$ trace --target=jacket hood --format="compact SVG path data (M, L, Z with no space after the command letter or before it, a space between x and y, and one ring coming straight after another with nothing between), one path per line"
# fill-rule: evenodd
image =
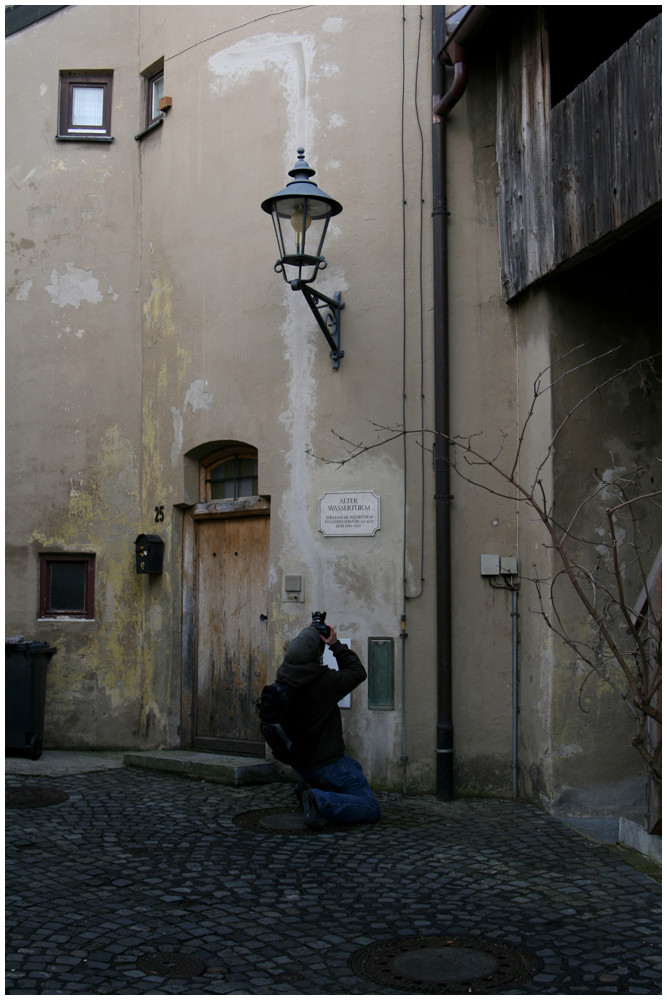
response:
M305 629L288 645L283 663L279 669L280 678L295 687L301 687L309 685L326 669L320 661L324 645L320 635L314 627L310 626Z

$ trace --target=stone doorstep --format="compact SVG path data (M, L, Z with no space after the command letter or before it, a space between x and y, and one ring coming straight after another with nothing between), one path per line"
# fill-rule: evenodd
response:
M661 835L651 835L642 827L638 824L622 817L619 822L619 842L629 848L638 852L658 864L662 865L661 848Z
M270 782L276 779L273 762L260 758L235 756L183 750L184 751L160 751L128 752L123 755L123 764L127 766L167 772L193 778L234 786L250 785Z
M560 821L592 840L611 845L618 844L645 857L656 864L661 866L662 862L661 853L661 835L650 835L639 823L623 817L569 817L557 816Z

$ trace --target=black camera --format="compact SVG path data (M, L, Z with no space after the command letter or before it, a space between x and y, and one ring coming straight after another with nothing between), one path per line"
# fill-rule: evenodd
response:
M330 626L326 624L326 611L316 611L312 613L312 626L324 637L328 637L330 633Z

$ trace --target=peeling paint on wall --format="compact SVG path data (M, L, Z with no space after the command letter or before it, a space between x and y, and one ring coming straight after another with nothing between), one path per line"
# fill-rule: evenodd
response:
M31 207L27 208L28 221L30 226L37 225L46 222L55 217L56 213L56 208L52 205L39 205Z
M103 300L103 296L100 290L98 279L94 277L92 271L87 271L76 266L72 262L67 262L65 274L60 274L55 268L51 272L51 284L44 287L45 291L50 295L52 303L62 308L68 305L78 308L83 301L97 304Z
M174 330L171 320L171 298L172 288L170 284L159 279L153 279L151 293L144 306L144 314L148 323L151 327L160 326L167 334L173 334Z
M331 33L340 33L345 29L346 21L340 17L331 17L324 20L322 27L323 31Z
M191 406L193 413L200 409L210 409L213 402L213 394L204 390L207 383L201 379L197 379L192 382L185 396L185 407Z
M183 418L178 408L172 406L171 410L173 421L173 425L174 435L171 450L171 461L174 468L178 465L183 443Z
M28 295L32 287L34 279L30 278L23 281L19 287L16 293L16 299L19 301L25 301L28 297Z
M285 138L287 159L295 159L295 147L300 144L308 147L311 142L315 125L309 100L309 81L315 50L315 37L310 34L294 34L268 33L243 40L211 56L208 62L209 69L215 78L211 86L212 93L216 96L222 96L246 83L253 75L273 69L279 72L284 95L284 106L290 124Z
M96 456L85 476L70 476L67 511L53 525L34 530L30 540L37 551L87 551L96 553L96 593L95 622L53 620L47 623L49 638L58 650L49 672L45 736L56 746L100 746L129 745L139 737L140 709L146 688L160 689L150 671L144 667L143 647L162 639L163 629L155 637L152 632L154 622L142 615L141 584L134 571L132 543L138 529L136 514L139 487L137 461L133 446L117 426L109 426L101 437Z

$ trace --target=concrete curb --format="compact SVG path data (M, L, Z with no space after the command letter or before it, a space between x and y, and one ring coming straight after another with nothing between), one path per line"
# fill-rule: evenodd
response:
M276 779L273 762L257 758L219 755L204 752L188 751L148 751L146 752L131 752L123 754L123 764L126 766L166 772L196 779L204 780L237 787L248 785L268 783Z

